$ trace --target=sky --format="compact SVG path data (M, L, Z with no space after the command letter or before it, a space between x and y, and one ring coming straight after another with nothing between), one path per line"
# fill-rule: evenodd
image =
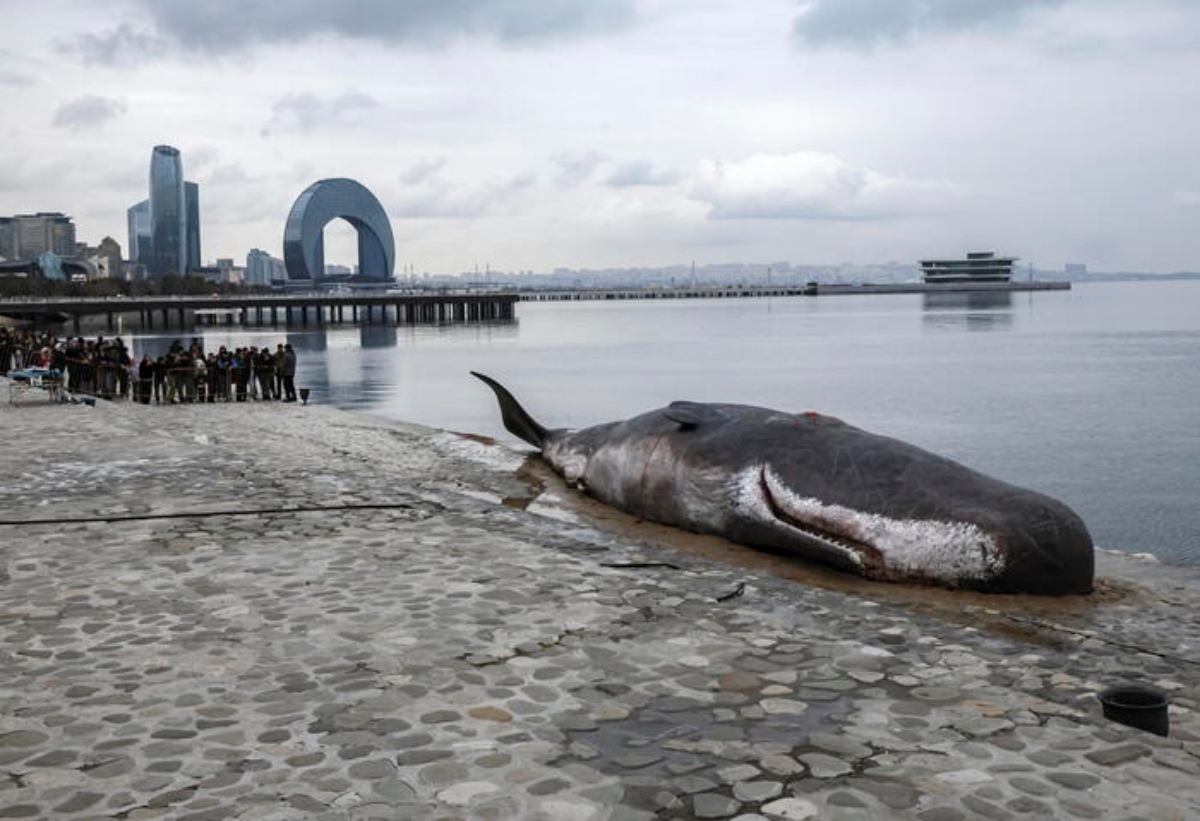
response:
M254 246L281 255L284 220L300 191L321 178L352 177L374 192L390 215L397 244L397 273L621 267L739 262L880 263L995 249L1047 270L1078 261L1103 272L1200 270L1200 3L1193 0L356 0L0 0L0 215L52 209L73 215L80 239L95 243L108 234L127 245L126 208L147 197L150 150L163 142L181 149L186 178L200 183L204 260L244 257ZM341 219L326 227L327 263L355 263L355 231Z

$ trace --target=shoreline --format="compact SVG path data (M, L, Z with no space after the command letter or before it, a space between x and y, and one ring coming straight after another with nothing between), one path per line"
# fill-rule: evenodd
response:
M1179 819L1200 812L1193 776L1200 774L1200 583L1172 566L1100 554L1101 593L1056 601L878 585L637 520L569 492L544 467L507 445L329 407L276 404L160 407L98 403L96 407L37 405L0 408L6 439L0 496L1 517L92 519L62 524L0 525L0 660L10 672L0 698L0 805L13 817L169 817L656 818L893 818L1108 817L1116 813ZM1172 696L1171 735L1164 739L1104 720L1094 693L1127 678L1157 684Z

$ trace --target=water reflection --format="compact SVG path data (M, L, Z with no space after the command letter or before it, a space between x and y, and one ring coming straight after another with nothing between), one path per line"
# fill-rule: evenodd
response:
M360 330L360 347L368 348L396 347L398 340L398 331L396 325L361 325Z
M954 293L927 293L923 295L923 321L928 326L941 329L983 331L1006 330L1011 327L1013 320L1013 301L1011 292L958 292Z
M286 343L291 344L296 352L322 352L328 349L327 331L299 331L291 330L286 333Z

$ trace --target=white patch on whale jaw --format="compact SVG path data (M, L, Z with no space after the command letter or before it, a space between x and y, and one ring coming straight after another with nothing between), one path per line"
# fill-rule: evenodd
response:
M948 521L896 519L796 495L768 466L746 468L734 477L735 503L754 518L804 535L842 553L867 577L899 581L936 582L953 587L974 586L996 577L1005 567L997 538L973 523Z

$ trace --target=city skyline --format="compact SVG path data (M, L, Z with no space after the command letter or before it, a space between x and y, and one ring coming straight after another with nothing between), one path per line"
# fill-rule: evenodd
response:
M10 160L0 172L0 213L69 212L89 239L126 236L127 209L145 194L145 154L156 142L175 146L187 157L188 177L204 187L206 256L242 259L255 247L281 257L284 222L294 198L315 179L351 176L375 193L392 219L397 271L542 270L769 260L870 263L993 248L1050 269L1081 261L1094 270L1195 270L1200 259L1200 171L1191 160L1200 130L1195 84L1179 81L1200 72L1200 9L1179 0L1150 0L1134 9L1111 0L1026 0L1009 4L853 0L736 4L725 2L504 3L472 0L451 11L416 15L404 5L380 4L370 20L338 2L296 10L261 0L237 5L127 2L104 8L63 0L35 8L4 2L13 32L0 56L0 92L14 115L3 125ZM353 265L358 259L353 228L335 221L326 232L327 262Z

